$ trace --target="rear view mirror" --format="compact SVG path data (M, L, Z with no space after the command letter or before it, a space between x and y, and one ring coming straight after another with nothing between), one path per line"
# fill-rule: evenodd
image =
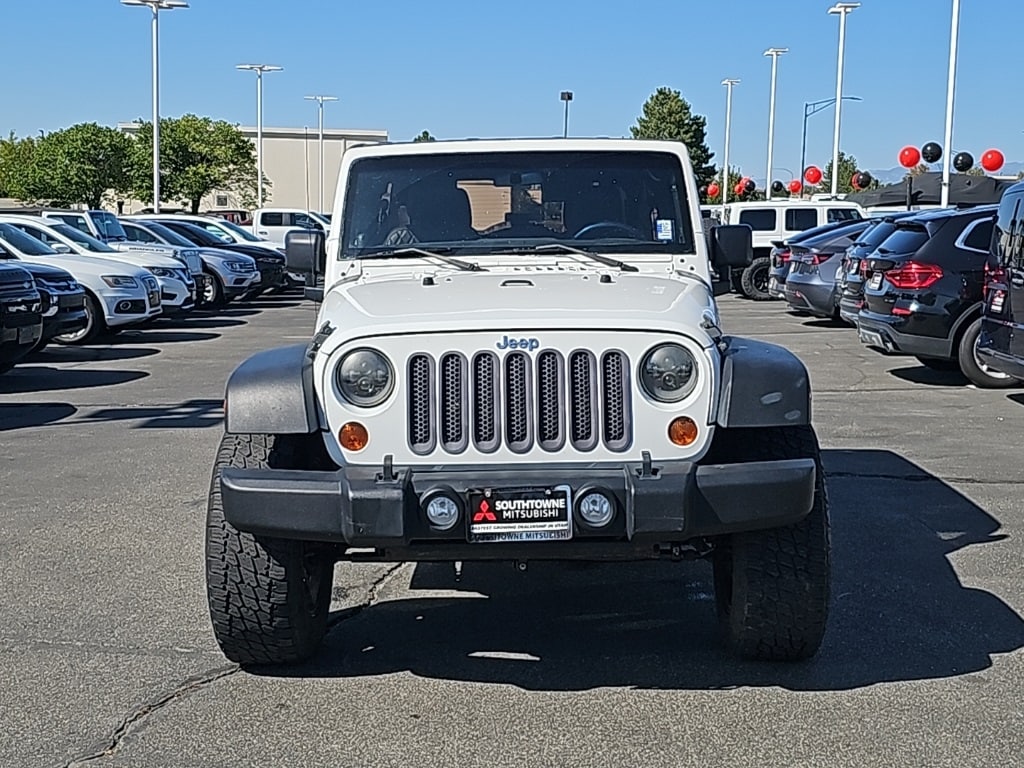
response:
M749 225L741 224L739 225L719 225L712 228L711 233L711 260L716 269L744 268L750 265L753 260L752 229Z

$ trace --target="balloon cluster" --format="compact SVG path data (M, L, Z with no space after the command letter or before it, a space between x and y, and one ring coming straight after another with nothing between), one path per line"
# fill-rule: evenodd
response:
M903 167L908 169L916 167L922 160L927 163L937 163L942 157L943 151L941 146L934 142L929 142L919 150L913 146L904 146L899 153L899 162ZM990 149L983 153L981 160L982 168L989 172L997 172L1006 162L1003 153L996 149ZM958 172L964 173L974 167L975 159L969 152L959 152L952 159L952 166Z

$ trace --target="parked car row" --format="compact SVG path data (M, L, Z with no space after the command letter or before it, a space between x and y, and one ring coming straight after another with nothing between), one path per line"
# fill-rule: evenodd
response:
M998 205L894 213L872 219L830 223L775 241L771 252L768 291L770 298L784 300L789 310L798 315L826 318L855 327L861 342L884 353L912 356L928 369L959 371L977 387L1006 388L1024 385L1024 210L1024 183L1007 189Z
M41 209L26 213L0 213L0 323L3 333L0 349L0 373L10 369L21 359L53 342L64 344L86 344L102 335L145 324L160 316L186 316L197 307L218 308L232 301L251 299L263 293L281 291L289 286L283 249L221 218L183 214L152 214L119 218L105 211L62 211Z

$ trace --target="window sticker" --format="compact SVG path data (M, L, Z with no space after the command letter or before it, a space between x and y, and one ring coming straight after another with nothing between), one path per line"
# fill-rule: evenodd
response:
M660 241L670 241L674 239L673 222L671 219L658 219L656 222L656 238Z

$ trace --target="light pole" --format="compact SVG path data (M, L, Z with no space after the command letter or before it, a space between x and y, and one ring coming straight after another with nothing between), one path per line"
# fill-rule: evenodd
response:
M728 176L729 170L729 155L731 126L732 92L733 88L736 84L740 83L740 79L727 79L723 80L721 84L725 86L727 90L726 109L725 132L725 144L723 161L724 167L721 186L722 194L722 205L726 205L728 192L729 180Z
M766 177L766 198L771 199L771 176L773 155L775 104L778 56L788 52L788 48L773 47L765 51L764 55L772 58L768 132L767 172Z
M259 64L242 64L235 67L239 70L255 71L257 75L257 154L258 188L257 208L262 208L264 199L263 194L263 111L262 106L263 92L262 81L264 72L271 72L282 71L282 67L273 65Z
M319 158L321 158L321 207L315 210L318 212L324 212L324 101L338 101L338 96L305 96L306 101L316 101L318 105L317 109L319 113Z
M807 122L809 117L831 106L836 103L836 98L832 98L813 102L805 102L804 109L801 149L800 170L801 176L806 168L806 152L807 130ZM861 97L851 96L843 96L841 100L858 101L862 101Z
M121 0L122 5L148 7L152 10L152 53L153 145L153 208L156 213L160 212L161 187L160 182L160 138L159 109L159 11L164 10L182 9L190 7L185 0Z
M950 180L950 168L952 152L952 122L953 118L959 19L960 13L960 0L953 0L948 70L947 95L945 118L944 145L948 151L944 152L941 191L941 207L947 207L949 202Z
M838 190L838 177L839 151L841 116L845 43L846 16L853 10L860 7L860 2L838 2L828 10L828 14L836 14L840 16L837 70L837 78L835 104L835 116L833 142L833 152L831 182L831 196L836 197Z
M564 121L563 138L567 138L568 132L569 108L569 104L573 99L573 92L569 91L561 91L560 98L564 103Z

